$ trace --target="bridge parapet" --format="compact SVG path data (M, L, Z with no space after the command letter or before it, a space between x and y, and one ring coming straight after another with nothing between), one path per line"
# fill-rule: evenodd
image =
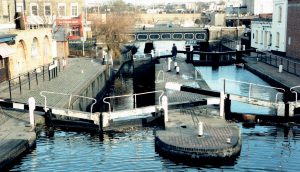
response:
M175 40L179 41L184 40L196 40L205 42L209 40L209 34L208 29L202 28L183 28L180 27L176 28L157 28L137 29L130 30L128 35L131 36L133 41L145 41L150 40L154 41L165 40Z

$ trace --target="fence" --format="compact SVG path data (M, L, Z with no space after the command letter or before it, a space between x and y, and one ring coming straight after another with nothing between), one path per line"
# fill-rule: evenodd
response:
M53 61L53 62L43 66L40 66L36 68L31 71L24 73L18 75L17 77L11 78L6 82L3 83L7 85L2 85L1 88L2 92L8 91L9 93L9 98L12 99L13 97L13 92L15 93L13 90L19 89L19 94L21 95L22 94L22 90L25 89L31 90L34 86L38 86L40 82L44 82L46 80L50 80L58 76L58 72L62 71L61 66L61 61L62 60L58 59Z
M278 67L279 69L279 65L282 65L282 70L292 74L295 74L296 76L300 76L300 63L283 57L275 55L262 52L257 52L257 60L258 60L265 63L275 67Z

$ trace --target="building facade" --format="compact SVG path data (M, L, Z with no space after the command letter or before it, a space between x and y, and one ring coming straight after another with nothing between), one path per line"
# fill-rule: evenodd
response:
M300 35L299 37L300 29L300 0L289 0L288 3L288 8L287 31L286 44L287 42L286 49L286 56L294 58L300 59L300 47L299 49L300 41Z
M286 35L287 31L288 11L288 1L286 0L274 0L273 7L274 13L273 11L272 19L260 18L252 21L251 24L252 31L251 36L251 46L261 51L271 51L275 53L278 53L282 55L285 55L286 51Z
M15 35L13 43L9 44L0 42L0 82L33 70L36 68L53 62L53 58L60 57L58 58L68 57L69 51L68 40L78 40L85 36L84 29L86 19L84 7L85 1L83 0L67 0L63 1L57 0L0 0L0 38L6 38L7 35Z

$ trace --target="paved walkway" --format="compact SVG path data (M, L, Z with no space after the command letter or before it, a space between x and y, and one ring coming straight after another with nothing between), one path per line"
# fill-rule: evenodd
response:
M12 91L12 100L14 101L27 103L29 97L34 97L37 105L43 105L45 99L39 95L41 91L46 91L63 93L68 94L79 94L82 88L89 83L90 80L104 71L106 66L102 65L100 61L92 60L89 58L69 58L67 62L67 66L58 73L58 77L54 78L49 81L47 74L45 77L45 81L43 81L43 77L39 75L39 82L37 87L36 81L32 79L31 86L31 90L28 89L28 84L22 85L22 94L20 94L19 87L15 87ZM64 96L55 95L47 98L47 103L51 106L62 107L68 103L68 97ZM9 89L0 92L0 97L6 99L4 98L9 98Z
M281 73L279 73L279 69L273 66L267 64L263 62L259 61L256 60L256 56L252 56L252 57L243 58L247 61L246 65L260 73L264 74L264 75L269 77L270 79L274 80L279 83L280 83L286 87L289 88L291 87L300 85L300 77L290 73L284 71Z
M37 105L44 105L44 98L40 96L40 92L43 91L58 92L68 94L80 94L80 91L90 83L90 81L104 71L106 66L102 65L99 61L92 60L89 58L69 58L65 69L61 69L57 77L49 81L47 76L45 76L45 81L43 81L43 77L39 75L39 85L37 86L34 79L32 82L30 91L27 84L22 85L22 95L19 91L19 87L14 88L12 91L12 100L15 101L27 103L29 97L34 97ZM31 131L31 127L26 127L29 123L29 116L28 112L24 112L9 110L5 110L0 107L0 172L4 168L13 160L25 152L31 147L35 145L36 135L35 131ZM48 98L47 97L48 105L63 108L68 102L68 97L55 95ZM2 84L8 84L3 82L0 86L1 91L0 96L3 100L9 98L9 93L8 89L3 89L8 86ZM36 123L44 123L43 117L35 115Z
M205 81L201 79L201 75L199 80L195 80L195 70L193 65L185 63L185 56L181 54L176 58L176 62L177 62L180 69L180 70L179 74L176 74L176 70L174 68L174 64L172 61L171 68L171 72L166 72L168 71L167 60L165 59L160 59L160 64L156 65L156 75L155 77L159 82L156 83L156 90L164 90L165 88L165 84L168 82L175 82L183 85L195 87L196 88L209 89L209 88ZM207 97L202 95L191 93L179 91L171 90L165 90L166 91L165 93L168 97L169 104L170 103L187 102L191 102L201 100ZM164 81L160 80L162 79L162 75L158 76L159 71L163 71L165 76L164 77ZM197 73L200 75L202 74Z
M12 161L32 147L35 146L36 134L34 130L29 126L29 116L28 112L24 112L8 110L5 110L0 107L0 164L0 171L4 170ZM36 124L44 124L44 117L35 115Z
M203 106L188 108L176 110L169 110L169 121L165 123L165 130L160 130L156 132L155 142L157 150L163 155L169 156L180 160L189 159L224 159L233 157L239 154L241 147L241 140L239 128L233 123L229 123L219 116L219 110L211 107ZM156 90L163 89L164 91L165 82L173 82L198 88L206 89L210 89L204 80L201 79L201 73L199 79L201 80L195 80L195 70L193 64L185 64L185 56L179 57L176 60L180 69L180 71L178 75L172 65L172 72L167 72L167 65L166 60L162 59L159 65L156 65L156 74L157 76L160 70L165 71L165 81L156 84ZM179 91L170 90L166 90L166 94L168 98L169 104L176 103L192 102L207 98L207 96ZM198 137L198 122L203 122L204 134L202 137Z

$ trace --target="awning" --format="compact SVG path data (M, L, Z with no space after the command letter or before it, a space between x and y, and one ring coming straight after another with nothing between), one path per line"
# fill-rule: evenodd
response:
M2 56L2 58L6 58L15 53L15 50L8 45L9 44L4 43L0 43L0 56Z

